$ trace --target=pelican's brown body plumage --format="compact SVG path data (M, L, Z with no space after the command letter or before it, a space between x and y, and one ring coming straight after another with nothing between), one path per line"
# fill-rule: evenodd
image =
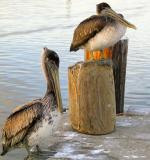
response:
M2 151L1 155L4 155L10 150L17 147L23 146L27 149L28 153L32 147L36 147L39 146L41 141L51 134L52 125L55 120L53 113L57 111L57 115L60 115L60 112L62 112L62 102L61 102L59 82L58 76L59 58L57 54L53 51L49 50L46 48L44 48L42 59L42 66L44 70L46 81L47 79L47 89L46 93L44 97L40 99L37 99L22 106L16 107L12 113L7 119L2 129Z
M113 10L111 8L107 3L101 3L97 5L97 15L94 15L86 19L79 24L76 28L73 35L73 39L70 47L70 51L76 51L80 49L81 48L85 49L87 51L91 51L102 50L105 48L107 48L114 45L116 43L123 37L126 31L127 27L135 29L137 28L132 24L125 20L121 14L118 14Z
M23 142L26 135L29 129L31 129L31 128L38 119L40 119L42 111L39 110L42 110L42 105L40 101L35 101L30 103L29 103L23 106L19 109L18 109L14 112L8 117L6 122L2 130L2 145L3 151L2 155L3 155L7 152L9 148L14 147L20 145L21 142Z
M106 16L100 16L94 15L86 19L78 25L74 32L73 39L72 43L70 47L70 51L77 51L81 46L86 44L88 41L89 40L92 38L104 28L108 23L108 22L111 23L115 22L114 20Z

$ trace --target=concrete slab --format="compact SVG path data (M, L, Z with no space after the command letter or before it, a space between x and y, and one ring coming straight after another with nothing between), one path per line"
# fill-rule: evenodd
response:
M27 159L54 160L133 160L150 160L150 118L149 114L143 115L134 115L129 114L122 116L117 116L116 128L114 132L106 135L97 136L81 134L74 131L71 129L68 118L68 113L64 114L61 121L60 130L56 131L50 141L50 145L48 150L43 152L38 155L32 155ZM5 157L1 159L6 159L8 160L10 155L12 156L14 153L21 154L20 150L15 150L11 152ZM24 151L22 155L25 155Z

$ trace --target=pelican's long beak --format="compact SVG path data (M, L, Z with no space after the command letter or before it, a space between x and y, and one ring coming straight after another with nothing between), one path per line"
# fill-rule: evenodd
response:
M57 65L53 63L51 64L47 64L49 65L48 69L49 67L49 72L50 72L52 77L51 81L54 89L55 97L56 95L57 105L58 111L62 113L63 112L63 108L61 94L60 86L59 77L59 70L58 66L55 66Z
M114 19L115 20L116 20L122 24L130 28L135 29L136 29L136 26L132 24L120 16L113 10L109 8L105 9L103 12L102 10L102 14L106 15Z

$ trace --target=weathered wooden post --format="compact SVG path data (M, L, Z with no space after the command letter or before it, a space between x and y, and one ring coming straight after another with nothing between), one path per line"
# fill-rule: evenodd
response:
M116 114L115 93L114 86L113 71L112 66L105 65L101 65L100 61L91 61L89 62L81 62L69 67L68 71L69 85L69 108L71 123L73 128L78 131L82 133L91 134L105 134L109 133L113 131L115 127Z
M119 114L124 112L124 99L125 87L126 69L127 60L128 46L128 40L126 39L122 39L124 40L120 40L117 44L116 43L113 47L104 49L104 58L107 59L112 59L113 61L113 68L114 78L115 86L116 104L116 113ZM100 51L96 51L94 54L94 58L95 60L99 60L101 59L101 55ZM91 57L89 52L85 52L85 61L89 60Z
M116 113L119 114L124 112L124 99L125 87L126 71L127 60L128 46L128 40L126 39L118 42L112 49L112 58L114 65L113 69L114 77L115 86L116 100Z

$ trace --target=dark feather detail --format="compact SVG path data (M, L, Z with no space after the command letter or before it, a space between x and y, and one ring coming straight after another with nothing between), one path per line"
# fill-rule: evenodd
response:
M119 13L118 15L122 18L124 18L124 16L123 15Z
M41 117L42 109L43 109L42 104L40 101L34 101L18 108L8 117L4 126L2 130L2 149L3 147L2 155L6 154L9 149L9 148L14 147L19 143L23 141L24 138L27 133L29 128L31 128L35 121L39 119Z
M80 23L77 27L74 32L73 39L73 40L70 47L70 51L76 51L90 39L93 37L105 27L108 23L109 22L111 23L113 20L111 18L104 16L103 16L96 15L92 16L86 19Z

